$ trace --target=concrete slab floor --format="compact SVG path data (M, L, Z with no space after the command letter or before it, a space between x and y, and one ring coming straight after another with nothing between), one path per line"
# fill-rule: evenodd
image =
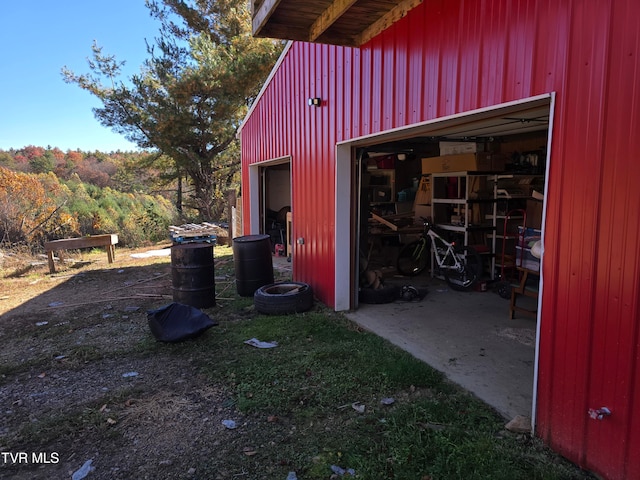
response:
M492 292L459 292L449 289L445 282L424 274L414 278L395 276L385 279L385 285L412 285L418 288L427 288L428 292L424 300L407 302L400 300L387 304L361 304L356 311L347 312L346 316L364 328L384 338L445 374L449 379L477 396L508 420L518 415L531 417L534 373L536 322L534 318L517 314L514 320L509 319L509 301ZM285 275L291 273L293 264L284 257L273 256L274 269ZM523 297L517 304L535 309L535 300Z
M534 374L536 319L518 314L514 320L509 319L509 301L492 292L460 292L452 290L439 279L398 277L384 283L425 287L429 290L424 300L411 302L400 300L386 304L361 304L357 311L347 312L347 317L366 329L388 340L443 373L451 380L477 396L507 419L511 419L517 415L531 417Z

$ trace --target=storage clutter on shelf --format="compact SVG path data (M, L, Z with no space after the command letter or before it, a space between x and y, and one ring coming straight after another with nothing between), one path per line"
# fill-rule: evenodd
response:
M541 239L541 230L533 228L518 226L519 241L517 246L516 244L516 265L526 268L530 270L539 271L540 269L540 258L538 258L532 254L532 249L537 242Z

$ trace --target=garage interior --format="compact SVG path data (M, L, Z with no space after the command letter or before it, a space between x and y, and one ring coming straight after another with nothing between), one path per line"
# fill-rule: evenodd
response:
M360 256L365 270L376 270L385 277L398 273L396 262L400 248L418 238L423 231L423 220L428 219L437 226L439 234L448 241L463 245L472 245L482 258L483 276L477 287L482 288L496 281L512 281L527 273L539 271L539 259L531 254L531 241L541 237L544 191L547 131L543 130L504 137L477 138L460 140L419 138L373 146L359 151L358 155L362 162L362 176L360 208ZM430 270L431 277L438 274Z
M424 133L373 143L354 145L353 154L360 180L356 186L359 217L357 263L358 307L348 314L355 322L393 342L436 368L492 406L506 418L531 415L535 373L536 325L540 285L540 251L532 248L541 240L551 103L547 100L495 111L476 117L463 117L427 127ZM397 260L400 248L421 236L424 218L430 218L444 238L462 245L473 245L482 259L482 278L468 291L453 291L435 268L430 267L415 277L398 273ZM413 286L425 298L402 294L402 287ZM375 289L398 292L391 302L386 294L376 298Z
M270 235L272 253L277 256L290 258L291 250L291 171L289 160L282 162L276 162L260 168L260 233Z

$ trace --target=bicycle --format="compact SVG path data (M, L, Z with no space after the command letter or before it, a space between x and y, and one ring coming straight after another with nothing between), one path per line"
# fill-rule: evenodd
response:
M481 258L475 249L470 246L460 246L453 242L449 242L437 233L429 220L423 217L424 225L424 230L419 239L406 245L400 250L397 260L397 268L400 273L407 276L414 276L419 274L430 266L432 252L439 273L443 275L447 283L453 290L466 291L472 288L482 275L482 263Z

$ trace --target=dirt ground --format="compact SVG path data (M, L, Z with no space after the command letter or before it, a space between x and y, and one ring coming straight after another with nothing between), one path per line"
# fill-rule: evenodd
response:
M232 434L221 421L231 418L240 424L253 425L265 420L245 419L234 409L231 393L197 374L188 355L178 355L170 348L158 348L147 324L147 311L172 302L171 266L170 257L131 258L131 251L117 249L115 264L108 265L105 252L78 253L54 274L50 274L44 258L26 259L20 255L4 255L0 278L0 459L0 478L30 479L39 478L69 478L90 460L94 469L87 479L232 478L241 471L225 471L223 460L230 451L243 451L249 456L254 445L246 441L252 427ZM212 452L221 459L220 467L213 476L198 469L202 459L212 464ZM232 280L216 277L217 296L222 299ZM218 306L203 310L214 317Z
M97 480L130 479L284 480L300 464L309 465L308 450L303 460L299 449L317 445L317 435L333 437L339 429L343 436L350 428L342 409L321 419L302 420L279 412L243 413L236 408L237 394L229 377L217 379L225 369L204 370L211 362L223 357L230 364L236 361L231 355L216 357L213 348L225 349L225 335L176 344L158 343L149 329L147 312L173 302L172 268L170 256L131 257L136 254L165 250L158 246L135 250L116 249L116 263L108 264L105 251L76 252L51 275L45 257L0 250L0 479L48 479ZM215 278L216 305L202 310L219 324L204 335L219 335L245 323L255 312L236 298L231 247L216 247ZM324 450L313 457L309 470L322 469L342 453ZM275 281L290 277L290 264L274 262ZM394 396L400 404L406 396L400 392ZM232 420L237 428L226 428L226 420Z

